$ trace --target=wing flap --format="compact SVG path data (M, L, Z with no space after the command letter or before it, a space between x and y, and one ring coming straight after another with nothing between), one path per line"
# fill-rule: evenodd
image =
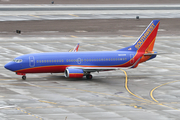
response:
M72 68L81 69L85 72L96 72L103 71L116 70L123 68L121 67L69 67L67 68Z

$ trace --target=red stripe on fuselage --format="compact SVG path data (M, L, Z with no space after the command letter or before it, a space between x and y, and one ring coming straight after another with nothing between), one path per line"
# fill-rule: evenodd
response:
M16 71L18 73L60 73L65 71L66 67L69 67L67 66L44 66L40 67L37 67L24 69Z
M112 66L93 66L79 65L62 65L50 66L46 66L36 67L23 69L15 71L17 73L59 73L64 72L67 67L127 67L131 66L130 63L130 61L127 62L123 64Z

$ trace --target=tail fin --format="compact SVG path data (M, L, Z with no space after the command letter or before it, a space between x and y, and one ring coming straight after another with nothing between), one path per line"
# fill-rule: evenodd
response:
M134 45L121 49L118 51L127 50L132 50L141 52L145 52L147 53L153 51L153 49L157 33L160 21L161 20L153 20L145 30L134 44Z
M75 47L74 49L69 50L69 52L78 52L79 44L79 42Z

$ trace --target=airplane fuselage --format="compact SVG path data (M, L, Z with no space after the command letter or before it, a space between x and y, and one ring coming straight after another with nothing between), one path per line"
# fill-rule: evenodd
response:
M11 66L11 70L18 73L57 73L64 72L67 67L69 66L73 66L80 67L78 66L85 67L125 67L132 66L134 63L134 59L133 59L136 54L136 52L132 51L102 51L96 52L98 51L94 52L66 52L48 53L44 53L28 54L20 56L16 58L11 62L10 61L9 66ZM5 66L8 67L8 64ZM12 66L13 63L13 68Z

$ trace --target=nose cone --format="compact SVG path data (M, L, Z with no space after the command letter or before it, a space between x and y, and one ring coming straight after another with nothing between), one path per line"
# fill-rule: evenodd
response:
M9 70L14 71L14 64L16 63L12 62L8 62L10 63L7 63L4 67Z

